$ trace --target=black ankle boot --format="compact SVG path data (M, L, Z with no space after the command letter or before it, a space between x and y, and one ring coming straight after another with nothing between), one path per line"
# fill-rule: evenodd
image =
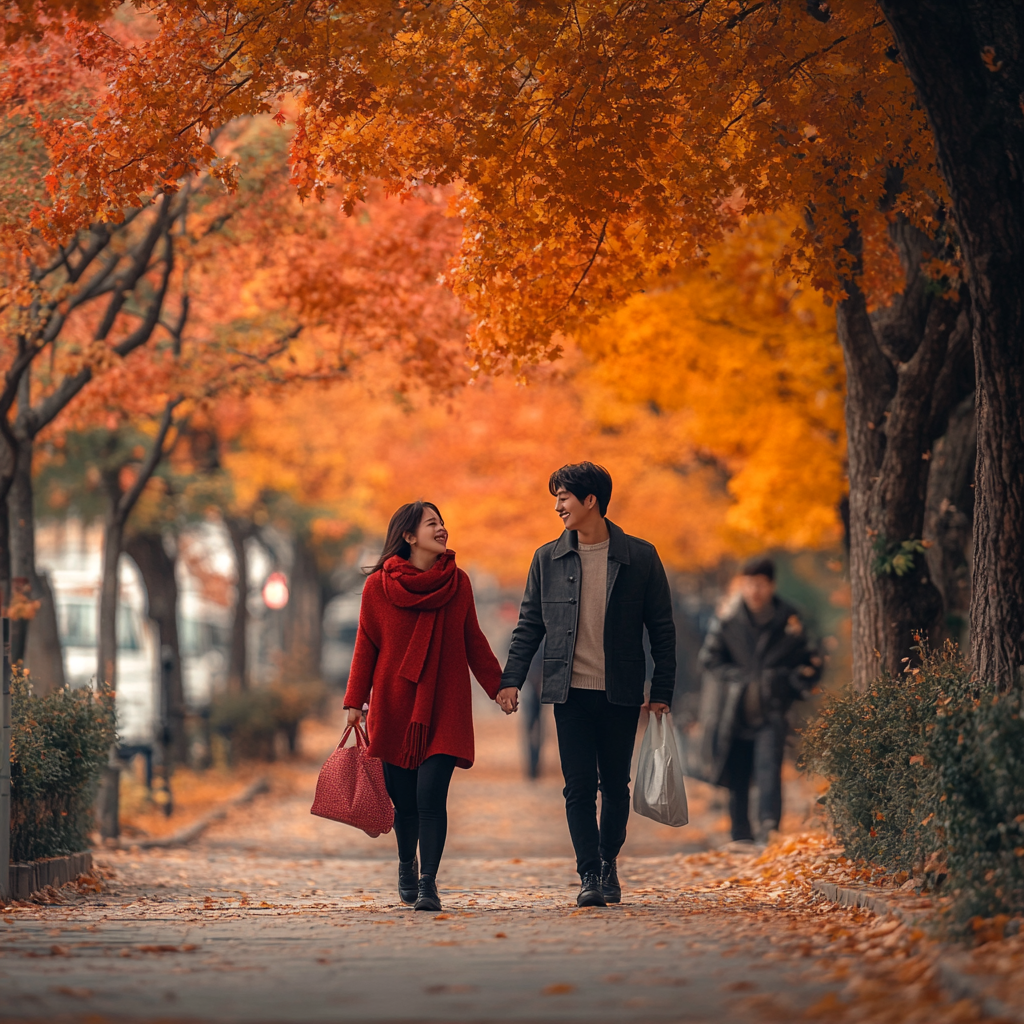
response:
M402 902L408 905L413 905L416 901L418 893L418 884L419 874L417 860L414 856L410 861L399 861L398 880L399 895Z
M414 906L414 910L421 911L439 912L442 908L437 891L435 876L430 875L421 875L418 882L418 894Z
M581 875L581 888L577 898L577 906L582 907L602 907L607 905L603 894L601 884L601 876L593 872L586 872Z
M607 904L619 903L621 899L621 887L617 875L616 860L607 861L602 860L601 869L601 890Z

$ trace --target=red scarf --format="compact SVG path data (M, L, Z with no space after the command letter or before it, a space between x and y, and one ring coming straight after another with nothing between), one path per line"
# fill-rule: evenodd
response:
M446 605L456 595L459 580L453 551L447 549L429 570L421 571L404 558L393 556L386 561L382 570L383 591L387 599L398 607L418 610L417 621L400 669L400 676L417 686L412 718L407 730L403 754L405 763L400 767L417 768L425 756L437 682Z

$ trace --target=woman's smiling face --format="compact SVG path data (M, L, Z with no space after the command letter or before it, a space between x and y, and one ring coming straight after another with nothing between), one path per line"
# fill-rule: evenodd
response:
M404 536L410 546L426 553L437 555L443 554L447 548L448 533L439 514L429 506L424 509L423 515L416 533L408 533Z

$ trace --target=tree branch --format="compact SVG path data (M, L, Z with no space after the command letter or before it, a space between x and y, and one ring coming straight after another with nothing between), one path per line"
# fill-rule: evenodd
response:
M139 326L114 347L114 351L122 358L148 341L159 321L174 264L173 238L168 232L165 236L165 251L160 285Z
M173 411L183 400L183 396L180 395L173 399L169 399L163 412L158 432L152 447L133 484L120 498L115 509L115 517L118 523L123 526L161 460L167 454L164 450L164 443L173 424Z
M610 218L606 218L603 224L596 243L594 250L581 275L577 281L568 297L559 309L545 322L549 322L559 313L566 308L576 295L596 260L604 241L606 235L606 231Z
M57 389L41 401L34 409L26 410L27 431L30 437L34 437L58 415L92 378L93 372L91 367L85 367L72 376L63 378Z
M165 195L161 201L157 216L143 240L136 249L130 266L123 277L117 283L117 288L98 327L94 334L94 340L101 341L107 338L122 307L128 292L132 291L149 268L153 252L160 237L166 233L169 220L170 195Z

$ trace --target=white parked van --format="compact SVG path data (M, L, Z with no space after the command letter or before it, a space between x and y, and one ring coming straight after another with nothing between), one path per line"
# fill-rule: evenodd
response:
M119 741L122 745L145 746L152 744L159 715L159 663L155 629L146 616L145 594L135 565L123 558L120 568L120 589L117 628L118 643L116 701ZM94 684L97 673L97 660L99 581L88 571L63 569L50 565L49 574L55 597L59 633L63 652L65 677L69 686L75 688Z

